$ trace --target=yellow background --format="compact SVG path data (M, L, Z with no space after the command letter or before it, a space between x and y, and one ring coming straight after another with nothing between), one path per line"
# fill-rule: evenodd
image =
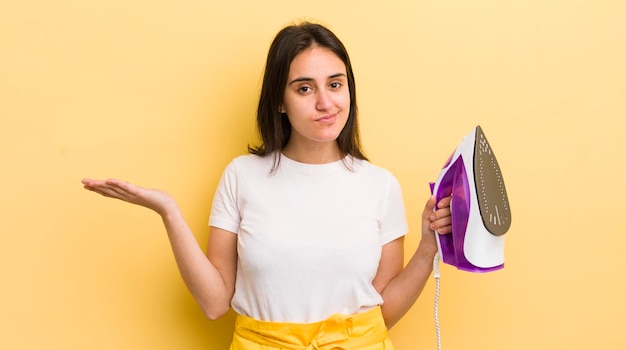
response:
M624 226L626 123L626 1L336 1L137 1L27 0L0 4L0 200L1 230L0 349L225 349L231 337L233 314L215 322L207 321L181 282L159 217L148 210L103 198L82 189L82 177L117 177L174 194L203 247L207 238L207 221L213 192L225 164L255 140L254 116L265 55L274 33L294 19L312 19L329 26L345 42L354 63L365 148L372 162L392 170L402 184L412 232L405 243L408 256L419 240L419 214L429 193L428 186L461 138L476 124L481 124L501 164L512 208L513 224L507 236L505 270L479 276L443 266L440 314L444 349L622 349L626 347L626 271ZM432 310L435 285L431 279L417 303L390 333L398 349L436 349Z

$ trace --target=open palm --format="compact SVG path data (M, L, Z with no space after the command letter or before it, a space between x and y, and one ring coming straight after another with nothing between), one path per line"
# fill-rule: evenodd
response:
M133 204L139 205L153 210L162 216L169 207L176 205L174 199L167 193L161 190L144 188L127 182L116 179L99 180L86 178L81 181L86 189L100 194L106 197L115 198Z

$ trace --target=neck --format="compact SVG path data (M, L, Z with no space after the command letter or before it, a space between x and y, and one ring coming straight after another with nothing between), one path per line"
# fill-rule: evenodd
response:
M282 154L295 161L308 164L326 164L341 160L341 155L338 146L336 142L332 142L303 146L305 145L297 146L290 142L285 147L282 151Z

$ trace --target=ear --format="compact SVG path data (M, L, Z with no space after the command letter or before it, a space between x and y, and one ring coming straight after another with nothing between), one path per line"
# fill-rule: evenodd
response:
M279 113L286 113L286 111L284 107L285 106L281 104L280 108L279 109Z

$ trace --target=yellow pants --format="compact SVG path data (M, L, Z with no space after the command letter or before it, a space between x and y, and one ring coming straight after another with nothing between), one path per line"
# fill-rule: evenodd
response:
M387 335L387 330L382 315L380 306L368 311L353 315L346 315L336 314L324 321L315 323L305 324L260 321L241 315L237 316L234 335L230 350L268 350L277 349L300 350L327 350L340 349L379 350L393 350L393 346Z

